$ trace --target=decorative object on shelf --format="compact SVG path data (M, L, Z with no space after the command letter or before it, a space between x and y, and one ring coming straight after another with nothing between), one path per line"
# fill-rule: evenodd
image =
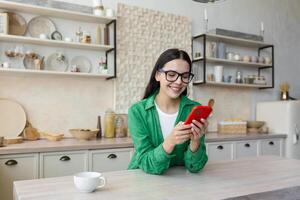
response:
M267 84L266 80L264 76L259 76L255 75L254 78L254 79L253 83L259 85L266 85Z
M237 71L236 74L235 83L243 83L243 76L241 71Z
M259 56L258 61L258 63L263 64L264 64L265 60L263 56Z
M252 56L251 55L250 60L252 63L257 63L258 61L258 57L256 56Z
M76 56L71 59L70 64L72 66L76 66L79 71L77 72L88 73L89 73L92 67L92 63L91 62L87 57L83 56Z
M105 58L101 58L101 61L99 63L99 71L97 71L101 74L108 74L108 72L107 63Z
M83 35L83 33L80 26L77 32L76 30L75 36L76 36L75 42L76 41L77 42L81 42L82 37Z
M226 47L225 43L220 42L218 43L217 44L217 56L215 57L219 58L224 59L226 58Z
M42 60L44 60L43 57L36 53L32 52L27 52L29 53L26 53L23 60L23 64L26 70L27 69L41 69L42 65Z
M96 28L96 44L103 44L102 39L102 28L100 24L98 24Z
M246 55L245 54L242 58L242 61L245 62L250 62L250 56Z
M43 69L44 61L44 57L40 58L38 58L34 59L34 65L36 70L40 70Z
M211 82L215 81L214 74L207 74L207 81L211 81Z
M264 24L265 23L261 22L260 31L260 35L262 38L262 42L264 39Z
M73 39L70 37L65 37L64 40L66 42L73 42Z
M8 14L6 13L0 13L0 34L8 34L8 22L9 24L8 18Z
M55 53L54 53L49 56L48 57L46 61L45 70L54 71L59 71L63 72L67 70L68 66L68 60L66 56L62 53L57 52Z
M265 56L264 59L264 63L268 65L271 65L272 63L272 61L270 57L269 56Z
M232 77L233 76L229 75L224 78L224 82L231 83L232 79Z
M114 17L114 10L111 8L107 8L106 7L105 12L106 17L112 17L110 18Z
M57 31L54 31L51 35L51 39L54 40L62 40L62 38L63 38L61 33Z
M39 38L44 40L49 39L48 35L43 33L39 35Z
M233 52L227 52L226 55L226 59L228 60L232 60L230 61L234 60L234 57L235 53Z
M289 93L290 85L286 82L281 82L279 86L281 94L280 92L280 99L283 100L289 100Z
M85 31L84 30L83 35L81 39L81 42L84 43L91 43L91 36L89 32Z
M215 66L214 67L214 73L215 81L218 82L222 82L223 80L223 66L219 65Z
M40 35L41 34L46 34L49 39L51 35L51 34L56 31L56 27L53 21L51 20L47 17L42 16L38 16L33 18L29 21L27 29L30 35L30 36L38 38Z
M104 29L104 43L105 45L109 45L110 43L109 32L109 28L105 26Z
M207 42L206 45L206 57L216 57L217 45L217 43L215 42Z
M195 59L202 57L201 56L201 52L195 52L194 60Z
M16 13L12 12L8 12L8 19L9 23L8 28L9 29L8 33L11 35L17 35L22 36L26 33L27 25L26 20L20 15Z
M2 66L0 67L7 68L5 69L10 68L10 63L8 62L4 62L0 65Z
M115 136L115 112L113 110L109 109L107 111L106 109L104 120L104 129L105 127L104 133L104 137L109 138L114 138Z
M127 115L125 114L116 114L115 119L115 137L117 138L126 137L127 135Z
M217 28L213 30L208 31L210 32L208 33L212 33L214 34L227 36L232 37L244 39L251 40L259 41L263 41L263 37L259 35L257 35L246 33L240 32L229 30Z
M234 61L240 61L241 59L241 57L239 53L235 53L234 58L233 56Z
M104 8L102 2L102 0L93 0L93 14L99 16L104 16Z
M77 65L71 65L70 67L70 71L73 72L80 72L79 67L78 69Z

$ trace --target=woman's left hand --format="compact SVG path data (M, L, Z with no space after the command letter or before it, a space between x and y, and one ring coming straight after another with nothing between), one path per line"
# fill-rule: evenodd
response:
M198 120L193 120L191 126L192 124L192 129L191 127L192 133L191 138L191 142L198 142L201 137L205 134L208 126L208 122L206 120L202 119L201 118L201 122L197 121Z

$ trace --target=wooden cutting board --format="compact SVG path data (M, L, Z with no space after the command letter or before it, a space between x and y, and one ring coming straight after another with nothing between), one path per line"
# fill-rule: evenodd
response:
M23 130L26 124L26 116L25 111L22 106L18 103L14 101L7 99L0 99L0 135L6 137L17 137Z

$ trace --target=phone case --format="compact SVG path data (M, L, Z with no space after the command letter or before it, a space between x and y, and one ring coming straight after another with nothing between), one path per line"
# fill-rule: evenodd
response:
M192 122L192 120L196 120L200 122L202 122L199 120L203 119L207 119L212 111L212 108L209 106L198 106L194 107L188 116L184 124L191 124Z

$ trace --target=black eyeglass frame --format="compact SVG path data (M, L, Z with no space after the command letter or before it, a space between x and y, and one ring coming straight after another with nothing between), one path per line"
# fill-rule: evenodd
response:
M192 80L194 76L194 74L190 72L179 73L173 70L168 70L166 71L162 69L158 69L157 71L164 73L165 73L166 80L170 82L174 82L177 81L177 80L179 76L181 77L181 81L186 84L189 84ZM177 75L176 79L171 81L169 80L168 79L167 73L168 73L171 72L178 74ZM183 75L186 75L184 74L189 74L189 81L187 82L183 80Z

